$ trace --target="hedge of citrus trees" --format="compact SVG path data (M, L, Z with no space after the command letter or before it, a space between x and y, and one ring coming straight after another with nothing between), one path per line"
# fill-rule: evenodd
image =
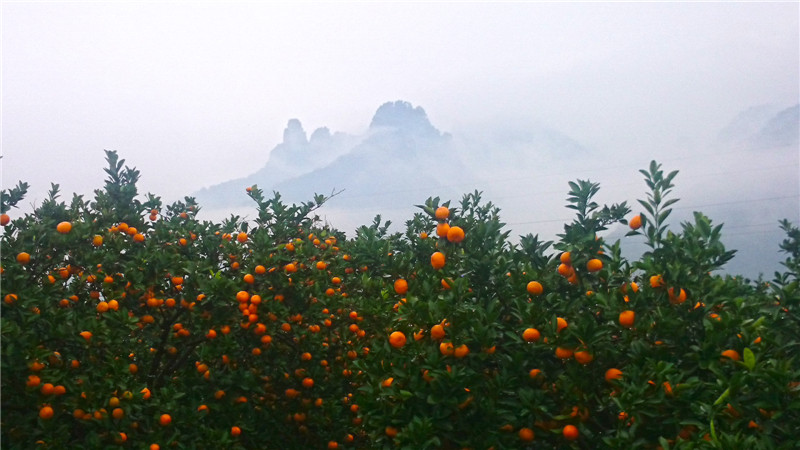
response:
M529 235L512 244L495 207L473 192L454 205L431 197L397 234L379 218L350 237L320 224L313 213L326 199L291 206L252 187L245 189L258 208L255 221L232 217L219 223L197 220L198 206L191 197L170 205L137 191L138 172L108 151L107 181L91 201L75 195L68 204L59 200L58 185L31 214L15 215L13 209L24 197L28 185L2 191L2 448L454 448L795 448L800 438L800 293L800 230L784 220L786 268L769 283L721 275L718 269L734 255L721 243L721 228L699 212L692 221L668 228L674 172L666 174L656 162L642 172L648 191L635 216L625 203L601 207L592 200L600 186L586 181L571 182L567 201L575 216L554 244ZM602 231L618 221L632 228L625 239L644 241L650 248L637 262L621 257L620 242L606 242Z

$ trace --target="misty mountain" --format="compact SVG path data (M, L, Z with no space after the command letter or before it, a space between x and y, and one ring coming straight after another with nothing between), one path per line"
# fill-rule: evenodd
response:
M485 135L455 137L440 131L432 124L423 108L404 101L386 102L377 109L366 132L357 136L340 133L331 134L327 128L317 129L308 140L299 120L291 119L284 132L284 141L272 150L265 166L251 175L205 188L195 194L202 206L209 209L253 204L243 193L244 187L256 184L267 192L276 190L289 202L309 201L315 194L330 194L335 191L344 191L329 204L335 208L373 210L418 204L430 195L459 199L463 193L474 190L478 180L491 179L540 165L544 159L560 159L588 153L586 149L573 139L554 130L532 127L523 131L516 129L498 131Z
M269 153L266 165L254 173L243 178L232 180L203 189L193 194L203 207L212 208L251 205L252 201L244 194L244 188L256 184L268 191L278 183L310 172L327 165L359 143L361 138L338 132L332 134L328 128L318 128L308 137L299 120L290 119L283 135L283 142L279 144Z
M765 149L788 146L797 146L800 133L800 105L784 108L774 105L760 105L751 107L741 112L725 127L718 133L715 145L725 147L741 147L751 149Z

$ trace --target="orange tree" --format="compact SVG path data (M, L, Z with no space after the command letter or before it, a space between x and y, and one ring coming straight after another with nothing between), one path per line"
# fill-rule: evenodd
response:
M650 249L636 262L621 257L620 242L607 243L602 233L614 222L628 224L626 203L601 207L592 200L600 186L587 181L570 182L568 205L577 215L554 243L529 235L512 244L496 209L475 191L455 206L431 197L397 234L378 216L371 225L360 227L353 238L321 225L313 214L327 199L321 196L301 205L286 205L277 193L269 199L255 186L245 189L258 208L252 222L233 216L217 224L196 219L199 207L192 197L164 206L159 197L137 193L138 173L109 151L106 183L91 202L75 195L69 204L59 202L58 187L30 214L12 219L11 209L25 197L26 183L2 192L2 438L4 447L265 448L336 448L341 447L468 448L793 448L798 438L798 273L800 230L784 221L785 270L768 283L715 274L734 255L721 244L721 228L699 213L675 232L667 228L674 172L665 174L655 162L643 173L649 192L625 239L644 239Z

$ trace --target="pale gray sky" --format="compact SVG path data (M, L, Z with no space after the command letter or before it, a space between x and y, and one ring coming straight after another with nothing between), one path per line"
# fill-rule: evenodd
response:
M252 173L265 163L268 151L280 142L288 118L300 118L307 131L326 125L333 131L363 133L379 104L400 98L422 106L438 129L453 133L523 128L532 123L553 127L595 149L620 149L608 158L623 158L635 151L645 161L660 143L704 142L744 108L769 102L787 107L798 101L799 3L537 3L467 4L272 3L2 2L2 166L3 188L25 179L33 184L31 200L40 200L53 180L66 190L87 193L103 184L103 149L114 149L143 172L141 188L173 199L209 185Z

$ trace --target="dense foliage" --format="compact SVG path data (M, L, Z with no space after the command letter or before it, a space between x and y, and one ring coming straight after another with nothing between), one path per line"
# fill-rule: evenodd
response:
M784 220L786 267L771 283L721 275L718 269L734 255L721 244L721 228L699 212L675 232L667 226L675 171L667 175L656 162L642 172L649 190L637 216L625 203L601 207L592 200L600 186L587 181L571 182L567 205L577 213L554 244L529 235L512 244L495 207L473 192L453 206L431 197L397 234L378 217L348 240L343 233L321 225L313 214L327 199L291 206L253 186L246 190L258 207L255 221L232 217L220 223L196 220L198 206L192 198L166 206L154 195L140 196L135 185L140 174L108 151L108 180L91 201L75 195L69 204L59 201L58 185L34 212L12 219L7 213L25 197L26 184L2 192L2 448L94 448L116 446L135 448L534 448L795 448L800 438L800 292L800 230ZM602 232L617 221L632 228L625 239L644 240L650 248L637 262L621 257L620 242L606 242Z

